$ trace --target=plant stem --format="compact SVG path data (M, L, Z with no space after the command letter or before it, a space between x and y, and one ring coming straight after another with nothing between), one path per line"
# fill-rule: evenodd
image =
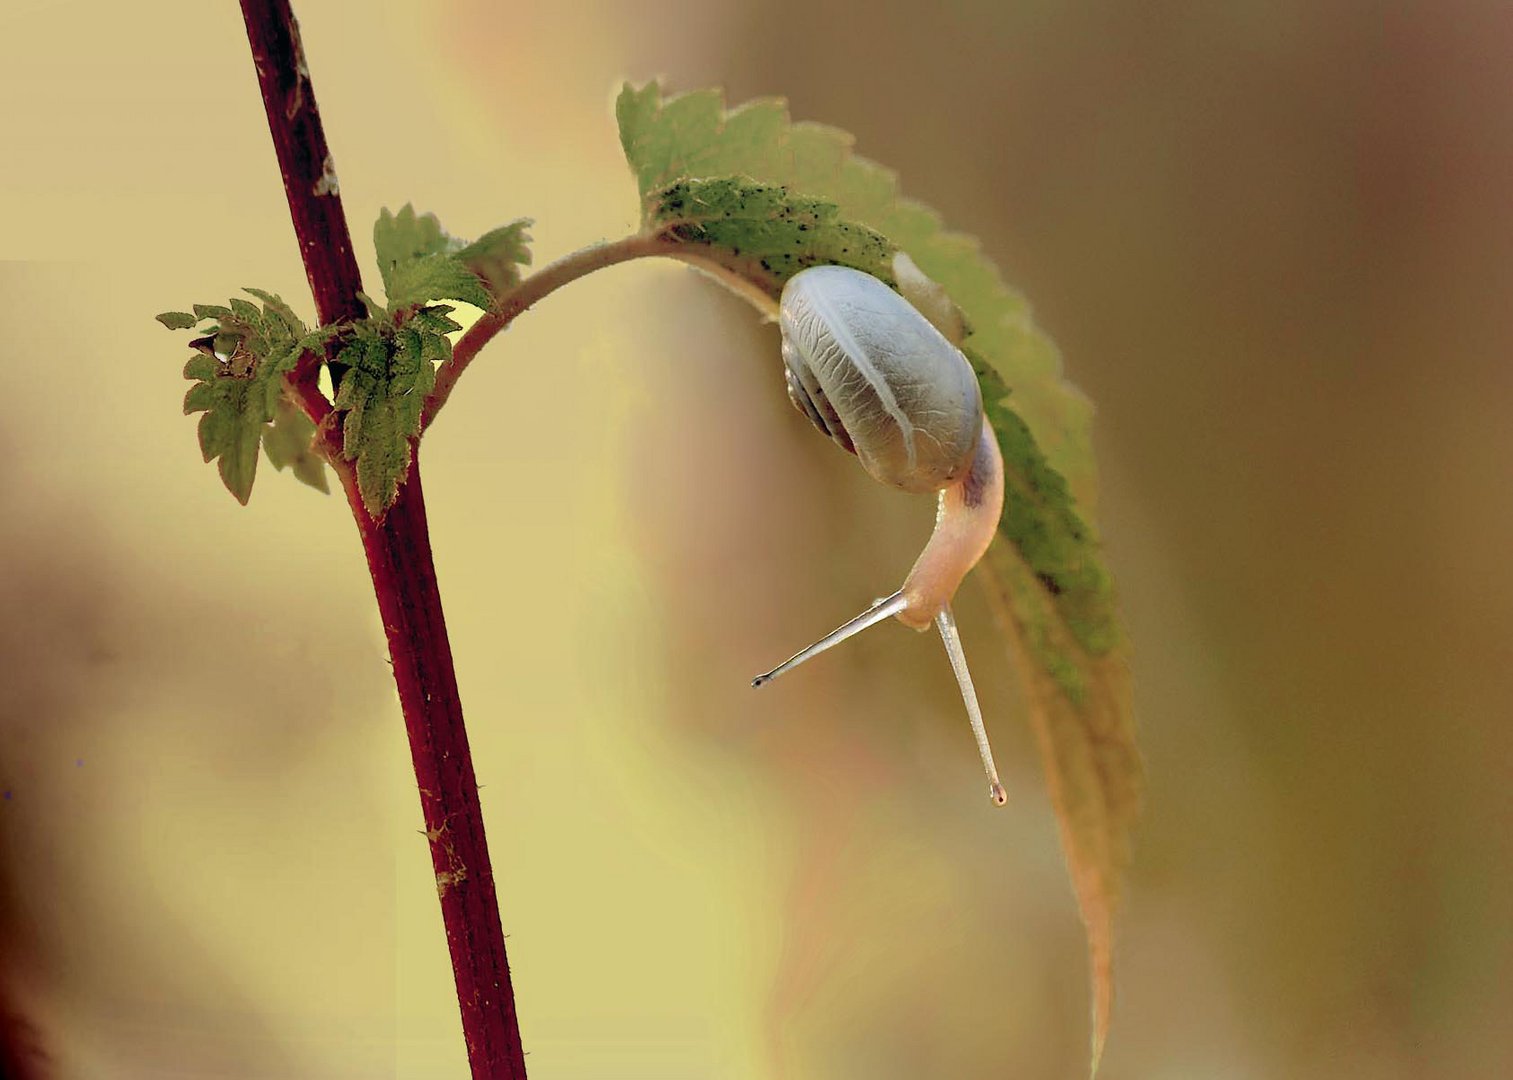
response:
M295 231L321 325L362 318L366 314L357 294L363 290L333 166L297 28L288 0L241 0L241 7Z
M431 551L416 446L409 471L396 500L380 523L367 514L351 469L342 480L362 538L389 645L393 671L406 724L454 974L469 1059L475 1080L524 1080L526 1074L511 981L475 778Z
M411 466L395 502L379 522L363 506L353 470L341 459L339 438L332 424L321 423L322 441L346 493L362 540L385 630L410 746L454 974L465 1041L474 1080L525 1080L523 1053L478 793L430 546L417 447L413 445ZM363 316L361 282L296 24L288 0L240 0L295 230L322 325ZM317 423L328 418L330 405L313 385L314 362L293 379L296 398Z
M523 312L557 289L589 274L612 265L644 257L666 257L690 264L717 278L767 316L775 318L776 304L772 297L760 292L739 274L720 262L716 253L671 239L662 234L638 233L623 238L582 248L543 267L497 299L494 308L476 321L457 342L450 358L438 368L435 384L422 412L422 431L428 426L449 398L456 383L481 349Z
M512 322L514 318L560 287L599 269L635 258L667 253L669 244L657 235L634 234L619 240L587 246L557 260L525 278L513 289L499 297L494 308L480 317L454 346L451 357L438 368L434 387L423 411L422 424L426 427L448 399L457 381L483 346Z

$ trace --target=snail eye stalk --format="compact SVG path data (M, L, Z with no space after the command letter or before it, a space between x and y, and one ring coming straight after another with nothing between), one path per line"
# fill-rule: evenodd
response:
M903 591L899 591L879 601L866 611L852 619L818 641L802 650L770 671L754 678L751 683L752 687L760 687L817 655L870 627L895 615L904 609L908 602Z
M963 698L979 753L990 784L990 797L997 806L1006 805L1007 796L997 772L976 693L966 661L953 613L948 604L936 615L935 620ZM909 604L905 592L901 590L884 599L768 672L754 678L751 684L754 688L762 686L825 651L870 627L900 613Z
M997 806L1004 806L1008 799L998 774L985 728L983 718L951 608L948 604L937 615L935 620L943 641L960 689L984 769L990 782L990 797Z

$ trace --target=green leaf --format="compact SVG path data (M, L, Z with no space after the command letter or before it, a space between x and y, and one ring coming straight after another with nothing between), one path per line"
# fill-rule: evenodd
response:
M194 327L199 320L192 314L184 312L170 312L159 313L155 318L170 330L187 329Z
M527 230L533 222L524 218L492 230L456 251L463 264L486 283L493 295L497 296L519 283L521 275L518 267L530 265L532 258L529 246L531 238Z
M907 252L922 271L945 288L973 326L972 346L999 369L1016 396L1015 408L1035 432L1052 466L1066 476L1083 505L1092 505L1091 405L1061 377L1060 360L1053 345L1033 326L1027 301L1004 284L995 266L981 254L975 238L945 231L936 212L899 194L896 176L884 167L852 153L852 136L821 124L791 122L781 99L760 99L726 111L718 91L698 91L664 99L656 82L637 88L626 85L617 102L621 141L640 190L644 224L654 229L661 213L660 194L681 179L745 177L759 184L785 186L791 193L836 205L841 219L885 236L892 247Z
M395 214L383 208L374 227L374 242L390 312L397 313L408 307L446 299L461 301L486 310L492 306L493 298L519 282L519 266L530 264L528 219L521 219L493 230L470 244L447 234L434 214L419 214L408 204Z
M1009 650L1029 702L1064 851L1086 929L1093 996L1092 1072L1096 1074L1112 1014L1115 920L1131 855L1131 832L1140 810L1143 774L1133 721L1127 662L1121 651L1090 659L1067 636L1042 585L1008 546L993 544L984 561L989 576L988 597L996 619L1017 646ZM1080 657L1061 672L1038 661L1041 656ZM1069 677L1082 688L1074 700L1064 690Z
M759 183L740 176L681 180L651 195L647 204L647 225L665 237L706 251L709 257L775 300L789 277L808 266L827 264L845 265L887 279L895 249L886 237L869 228L842 219L835 203L791 192L786 186Z
M448 305L430 305L417 309L411 316L409 322L419 329L428 331L434 335L444 335L462 329L462 325L450 318L450 314L454 309Z
M225 305L194 305L194 314L168 313L173 319L160 317L164 324L183 330L212 319L207 333L190 344L195 351L183 373L193 384L184 397L185 414L202 413L197 432L204 461L215 461L224 484L243 505L248 501L255 479L260 445L279 409L286 373L292 370L305 348L319 343L320 334L308 335L302 322L282 300L272 294L249 290L263 300L262 307L237 297Z
M842 263L873 274L905 294L963 348L982 384L985 407L1005 455L1006 499L998 537L980 568L1032 698L1053 800L1088 936L1094 983L1094 1070L1106 1035L1110 1005L1113 926L1141 782L1125 676L1125 644L1119 628L1111 580L1087 515L1097 503L1089 402L1062 377L1058 351L1034 325L1027 302L1004 283L973 237L946 231L936 212L900 194L894 173L852 153L852 136L824 125L792 122L782 101L764 98L727 111L720 93L706 90L668 98L655 83L624 87L616 106L622 145L639 187L643 228L770 308L790 275L816 263Z
M217 461L219 474L228 490L244 505L248 502L255 477L261 429L263 419L258 401L259 395L244 381L234 385L234 390L218 397L207 408L198 424L198 437L204 459L207 463Z
M1006 287L970 237L946 232L934 212L899 195L893 173L850 153L851 137L830 127L791 123L781 102L763 99L726 112L718 92L700 91L664 100L656 83L637 89L626 86L617 105L623 145L641 188L644 227L703 255L727 274L775 300L791 274L819 262L853 266L898 287L897 254L906 252L913 285L938 283L971 327L964 348L978 372L1011 478L1000 532L1028 561L1081 650L1093 657L1107 655L1120 641L1112 588L1093 530L1077 507L1094 504L1094 479L1089 437L1090 405L1062 378L1054 347L1033 327L1025 301ZM1074 698L1080 691L1077 657L1045 651L1040 661L1060 674L1064 690Z
M391 323L357 325L336 359L349 367L334 404L342 414L343 457L355 463L359 491L370 514L380 519L395 499L411 462L413 440L419 436L422 404L434 386L436 365L450 357L451 345L445 334L456 327L444 307L424 307L396 327Z
M458 300L486 310L492 306L493 299L483 280L454 255L435 253L399 264L391 272L387 290L389 310L396 312L406 307L444 299Z
M374 226L373 237L380 272L387 295L393 292L393 274L398 267L428 255L449 253L460 249L462 243L447 235L435 214L418 214L408 202L398 213L392 213L386 208L381 209L379 217Z
M325 462L313 447L316 432L315 424L285 397L278 404L273 424L264 431L262 438L263 449L270 463L279 471L289 468L296 479L324 493L329 493Z
M1006 499L998 530L1000 539L1013 545L1049 599L1046 617L1064 624L1072 640L1067 646L1040 645L1033 648L1045 667L1054 671L1065 693L1076 702L1085 689L1085 681L1078 673L1080 652L1097 659L1115 652L1122 642L1113 600L1111 578L1102 561L1095 535L1079 514L1065 479L1050 465L1025 420L1009 405L1014 399L999 372L968 341L965 351L983 390L985 412L995 430L1005 462Z
M244 291L262 301L267 312L280 320L293 339L303 339L309 332L306 326L289 305L275 294L257 288L244 288Z

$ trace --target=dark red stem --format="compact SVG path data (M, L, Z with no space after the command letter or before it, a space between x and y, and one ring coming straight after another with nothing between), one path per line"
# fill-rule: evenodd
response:
M362 540L386 633L412 754L452 964L473 1080L524 1080L526 1075L504 941L476 783L432 556L416 447L416 452L397 499L380 522L365 510L351 469L336 462ZM297 237L322 325L362 316L361 282L296 24L288 0L240 0ZM319 397L309 377L296 390Z
M358 297L363 287L337 185L335 170L325 136L295 20L288 0L240 0L245 24L295 231L321 325L362 318L366 313Z
M361 534L387 638L414 763L473 1077L524 1080L526 1074L511 983L476 783L431 552L417 452L397 499L379 524L368 515L350 470L343 476L348 495Z

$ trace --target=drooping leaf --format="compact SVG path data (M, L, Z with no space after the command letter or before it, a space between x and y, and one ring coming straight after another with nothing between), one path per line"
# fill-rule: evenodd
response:
M873 274L915 300L935 322L954 322L979 381L1006 463L1006 501L998 538L981 568L1035 708L1035 719L1066 854L1087 931L1094 987L1093 1068L1101 1057L1112 997L1113 925L1142 783L1127 690L1126 665L1110 579L1088 517L1097 499L1088 401L1061 376L1057 350L1034 325L1025 299L1007 287L972 237L946 231L937 213L900 195L894 173L852 153L852 136L824 125L791 122L782 100L757 100L727 111L718 91L698 91L668 98L655 83L623 89L616 106L621 142L640 189L643 229L670 242L676 255L708 267L747 294L775 300L788 276L814 263L842 263Z
M173 329L186 329L208 321L204 335L190 343L196 352L184 369L185 377L194 381L184 399L185 414L202 413L198 426L198 437L205 462L215 461L224 484L243 505L248 501L255 479L260 445L276 416L284 387L284 378L307 348L318 347L320 334L310 335L295 313L276 295L250 290L263 301L262 307L237 297L225 305L194 305L194 314L167 313L158 320Z
M742 176L836 205L842 219L872 229L909 254L925 274L941 284L962 309L973 329L972 345L999 368L1016 395L1015 408L1036 433L1052 466L1067 477L1083 506L1092 504L1091 407L1083 396L1060 378L1060 359L1053 345L1033 326L1027 301L1004 284L995 266L981 254L976 239L946 230L935 211L900 194L894 172L852 153L853 136L822 124L790 122L784 101L762 98L726 111L720 92L706 89L664 99L656 82L637 88L626 85L617 102L621 141L641 191L644 223L653 225L657 194L681 179Z
M1136 744L1126 659L1118 652L1086 660L1071 673L1082 688L1075 700L1067 696L1064 675L1037 663L1036 656L1077 654L1074 643L1039 640L1067 633L1049 606L1045 590L1010 549L996 543L985 558L992 580L987 592L997 621L1023 647L1010 650L1026 694L1067 861L1086 928L1093 993L1092 1071L1096 1073L1109 1026L1114 996L1113 975L1115 916L1120 905L1122 882L1130 861L1131 826L1139 814L1143 771Z

